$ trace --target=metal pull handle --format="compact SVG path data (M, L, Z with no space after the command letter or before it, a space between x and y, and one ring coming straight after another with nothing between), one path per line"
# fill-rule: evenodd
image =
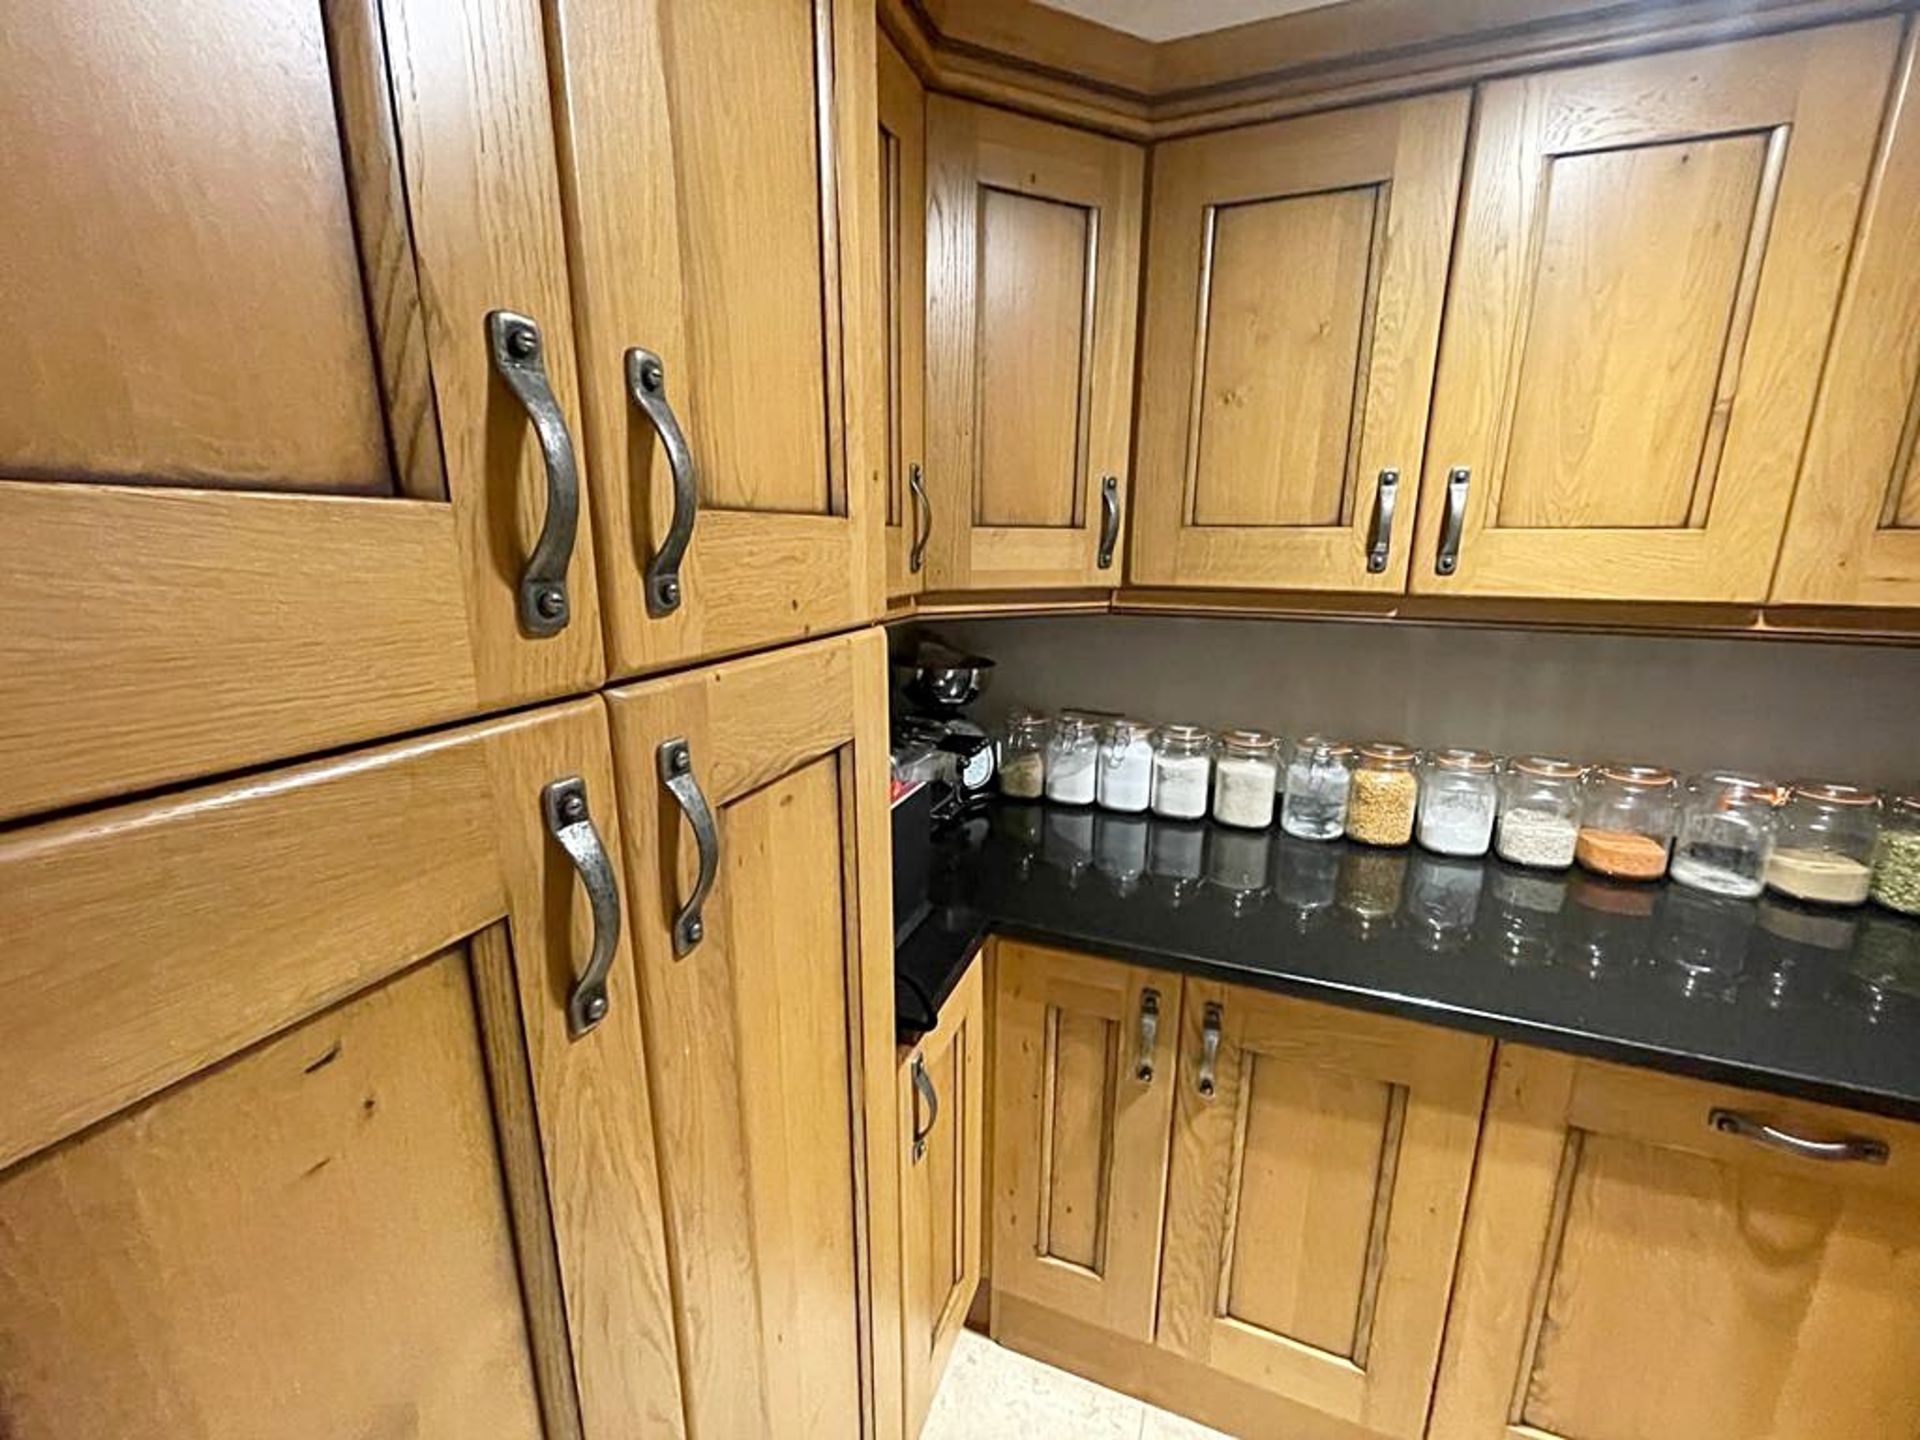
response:
M605 1017L608 1009L608 978L620 931L620 912L613 866L589 814L584 780L575 776L548 783L541 791L542 814L548 832L568 855L588 896L592 913L593 937L589 963L570 991L567 1006L569 1033L576 1038L591 1030Z
M939 1101L937 1092L926 1072L923 1055L916 1053L911 1064L911 1075L916 1098L911 1150L912 1161L917 1164L925 1155L927 1141L932 1134L938 1119ZM923 1105L926 1113L924 1126L920 1124L919 1111Z
M919 573L923 567L925 548L930 538L933 524L932 508L925 488L921 465L917 461L908 467L908 486L916 511L915 537L910 548L908 566L910 573Z
M1196 1081L1198 1093L1204 1098L1212 1099L1216 1091L1216 1065L1221 1038L1222 1008L1218 1002L1210 1002L1205 1006L1202 1039L1202 1050Z
M1141 995L1137 1034L1137 1045L1133 1076L1139 1082L1150 1085L1154 1078L1153 1060L1156 1047L1159 1010L1159 992L1152 988L1145 988Z
M691 894L677 912L672 927L672 940L675 956L683 957L699 944L704 934L702 908L716 878L719 861L719 840L714 817L694 775L689 747L685 738L673 738L659 745L657 752L657 765L660 778L683 812L694 833L698 857L698 874Z
M630 397L653 426L665 449L673 486L673 512L666 536L646 565L644 573L647 613L656 617L672 614L682 603L682 586L679 572L691 539L698 506L697 478L691 451L665 394L663 361L654 352L635 346L625 353L626 379Z
M1120 529L1120 508L1118 494L1118 476L1106 474L1101 481L1100 496L1102 512L1100 536L1096 560L1097 568L1105 570L1111 567Z
M565 582L579 521L579 480L574 446L544 369L542 336L535 321L523 315L499 308L486 316L491 363L527 414L540 445L547 482L546 517L539 536L523 568L516 591L519 626L530 636L554 636L566 627L571 611Z
M1369 574L1383 573L1387 568L1392 544L1392 531L1399 474L1398 469L1388 468L1380 471L1377 480L1375 499L1368 535L1366 569Z
M1888 1162L1890 1152L1887 1143L1871 1137L1852 1136L1833 1141L1809 1139L1778 1128L1737 1111L1717 1107L1709 1111L1708 1122L1715 1131L1739 1136L1804 1159L1823 1162L1855 1162L1882 1166Z
M1443 576L1454 574L1458 563L1458 554L1464 526L1470 471L1467 467L1454 467L1449 472L1446 486L1445 511L1435 564L1436 573Z

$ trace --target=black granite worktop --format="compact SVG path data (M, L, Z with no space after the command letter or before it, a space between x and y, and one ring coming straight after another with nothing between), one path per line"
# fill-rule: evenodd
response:
M1721 899L1671 884L1619 885L1583 872L1531 872L1493 860L1454 861L1419 851L1297 841L1277 831L1249 832L1078 809L1002 802L937 850L933 916L900 947L901 969L935 1009L987 931L1562 1050L1920 1120L1920 924L1877 908L1825 911L1768 896L1755 901Z

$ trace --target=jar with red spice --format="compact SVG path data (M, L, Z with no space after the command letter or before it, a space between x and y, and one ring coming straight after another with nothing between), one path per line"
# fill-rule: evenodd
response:
M1607 764L1592 768L1583 785L1579 829L1576 836L1575 859L1585 868L1620 880L1653 881L1665 875L1676 821L1676 779L1672 771L1649 765Z

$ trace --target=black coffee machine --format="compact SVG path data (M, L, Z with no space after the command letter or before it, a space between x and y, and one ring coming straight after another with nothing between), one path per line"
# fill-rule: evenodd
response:
M914 640L893 665L895 687L892 732L895 777L909 781L925 779L933 791L931 806L935 825L945 825L982 807L990 793L996 769L996 748L982 727L964 714L985 690L995 662L985 657L962 652L934 638Z

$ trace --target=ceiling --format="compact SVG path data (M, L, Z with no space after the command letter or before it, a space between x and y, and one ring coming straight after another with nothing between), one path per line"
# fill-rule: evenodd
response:
M1330 4L1337 0L1039 0L1044 5L1150 41L1159 42L1228 28L1233 26Z

